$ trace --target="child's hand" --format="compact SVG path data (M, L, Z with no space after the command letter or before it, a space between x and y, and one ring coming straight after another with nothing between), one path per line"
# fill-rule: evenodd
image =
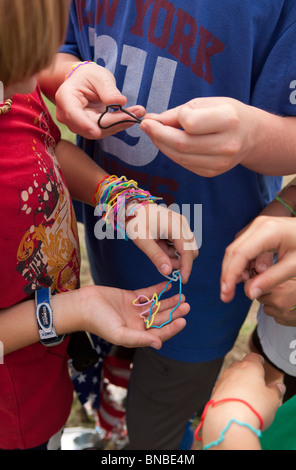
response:
M166 282L157 285L137 291L129 291L113 288L98 286L89 286L81 288L80 291L83 311L83 315L86 319L86 325L82 328L101 337L113 344L128 347L152 347L156 349L160 349L163 342L175 335L185 327L186 323L183 317L189 312L190 306L186 303L183 294L180 306L174 311L172 317L173 321L161 328L146 329L144 321L140 314L147 309L147 306L142 308L132 305L139 295L143 295L151 299L154 293L159 294L165 286ZM171 310L178 304L179 298L179 294L175 296L161 300L159 312L155 315L155 320L154 324L159 326L168 321Z
M136 246L143 251L157 268L161 274L168 276L172 273L172 270L180 270L182 283L187 283L191 272L194 259L198 256L198 251L196 242L193 234L185 217L160 205L154 204L148 204L140 207L135 213L135 216L130 219L126 225L126 232L129 238L132 239Z
M268 226L265 222L269 223L276 224L276 217L291 217L291 212L281 203L274 199L271 203L262 210L259 216L259 220L249 224L240 231L236 236L237 242L231 244L225 255L222 272L228 277L232 274L229 270L231 266L227 267L227 263L233 263L232 266L235 270L237 266L238 256L243 256L244 244L255 241L255 246L260 242L264 242L263 236L266 238L271 236L274 229L271 227L271 233L267 234ZM250 256L248 256L249 261L238 277L236 283L245 281L245 293L252 299L253 295L254 282L246 282L267 270L272 266L274 255L272 248L270 251L260 252L257 250L255 259L250 260ZM287 200L293 207L295 198L295 187L292 182L281 191L280 196ZM227 301L231 300L234 292L230 286L222 280L221 283L225 284L222 290L222 300ZM277 290L273 298L277 304L279 291ZM254 231L260 227L256 241ZM241 251L233 255L233 250ZM276 284L273 283L270 287L271 290ZM273 218L269 221L267 217ZM281 224L281 219L277 222ZM262 215L266 217L261 219ZM264 293L268 293L265 289ZM268 302L271 300L269 297Z
M263 419L264 429L268 428L272 422L276 412L281 403L285 388L282 383L266 385L264 375L263 358L256 354L250 353L240 362L235 362L229 368L225 370L216 384L212 393L211 400L217 401L225 399L234 398L246 401ZM202 436L204 444L208 444L214 440L216 440L220 433L231 419L237 419L238 421L247 423L257 429L261 426L258 418L249 407L242 403L233 401L229 401L218 405L209 407L204 419L202 430ZM248 444L244 440L240 434L246 432L244 428L240 427L235 427L226 433L225 440L223 443L225 449L248 448ZM252 437L247 429L246 438Z
M296 281L293 279L285 282L273 288L270 293L265 294L258 298L258 301L264 305L264 313L274 318L275 321L281 325L289 327L296 326L296 311L292 309L296 306ZM248 287L248 283L247 281L245 290L247 291Z
M102 130L98 125L98 120L100 116L106 109L106 105L115 104L125 105L126 99L117 88L114 76L105 68L92 63L91 64L83 65L76 69L72 75L62 84L55 95L57 119L66 125L74 133L82 136L88 139L100 139L131 127L131 123L120 124L110 129ZM106 126L126 118L126 114L117 112L115 117L110 113L104 117L104 125ZM134 106L126 109L138 117L143 117L145 113L145 109L141 106Z
M270 292L272 288L296 276L296 240L295 236L296 222L294 218L260 216L254 220L246 230L232 243L227 247L222 265L221 282L221 298L224 302L228 302L232 300L234 296L236 284L241 281L242 274L250 261L254 260L261 254L270 251L277 252L278 258L278 262L269 267L249 281L245 291L252 300Z
M270 425L281 402L285 389L282 383L278 384L272 384L266 385L264 375L263 358L257 354L253 353L248 353L241 362L234 362L229 368L224 371L222 375L218 380L213 390L211 398L215 401L227 398L238 398L246 401L258 412L263 419L265 429ZM221 414L223 411L223 407L228 405L221 405ZM240 408L245 405L238 405ZM248 408L245 412L249 413ZM233 403L229 404L233 407Z

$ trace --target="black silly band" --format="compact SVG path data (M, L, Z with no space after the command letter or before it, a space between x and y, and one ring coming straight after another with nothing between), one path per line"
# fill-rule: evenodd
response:
M137 117L132 113L131 113L118 104L111 104L107 106L106 105L106 110L102 113L98 121L98 126L102 129L107 129L119 124L126 123L141 123L142 119ZM110 109L112 109L116 111L121 111L131 117L131 119L125 119L111 124L107 126L103 126L101 120L102 122L103 117L108 113Z

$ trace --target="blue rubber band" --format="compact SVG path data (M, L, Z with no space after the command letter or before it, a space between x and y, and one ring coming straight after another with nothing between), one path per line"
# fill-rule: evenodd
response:
M204 445L204 450L209 450L209 449L222 443L225 437L226 432L228 431L231 425L231 424L235 423L241 426L243 426L249 429L259 438L260 438L262 434L261 431L256 429L252 426L250 424L241 422L235 419L231 419L227 425L221 433L219 439L205 446Z
M177 281L179 278L179 300L177 304L171 311L169 316L169 320L168 320L161 325L160 326L156 325L151 325L150 328L161 328L172 321L172 315L175 310L180 306L181 302L182 284L181 279L181 275L179 271L174 271L174 275L175 279L171 279L166 285L160 294L159 293L158 299L158 301L165 292L169 284L170 284L174 281ZM154 300L151 305L148 318L148 322L150 322L152 313L152 310L156 302L156 300Z

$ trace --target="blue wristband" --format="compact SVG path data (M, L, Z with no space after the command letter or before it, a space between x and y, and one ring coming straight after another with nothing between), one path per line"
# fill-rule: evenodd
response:
M35 291L36 316L40 338L40 342L45 346L55 346L61 343L64 339L66 335L57 335L53 323L53 314L51 304L51 288L42 288Z

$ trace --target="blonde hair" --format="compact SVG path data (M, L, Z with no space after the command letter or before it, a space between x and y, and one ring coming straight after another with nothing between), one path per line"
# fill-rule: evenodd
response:
M50 65L59 47L63 42L65 37L67 26L70 2L67 0L0 0L0 80L5 85L12 85L21 82L30 78Z

